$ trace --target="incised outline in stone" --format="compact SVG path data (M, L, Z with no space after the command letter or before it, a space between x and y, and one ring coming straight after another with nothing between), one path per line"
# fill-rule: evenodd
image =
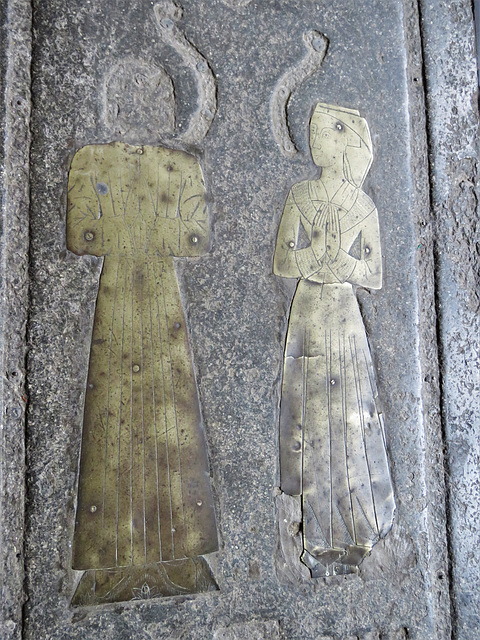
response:
M315 30L310 30L302 36L304 43L308 50L306 55L299 64L285 72L278 81L271 98L270 111L273 135L283 155L293 158L298 152L291 135L288 122L288 104L293 93L304 80L320 69L328 50L329 40L325 35Z

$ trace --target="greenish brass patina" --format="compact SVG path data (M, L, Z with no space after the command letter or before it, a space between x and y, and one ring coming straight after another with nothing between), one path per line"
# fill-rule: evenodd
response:
M280 420L280 448L281 488L286 494L302 497L303 560L314 577L353 572L379 539L385 536L392 526L395 506L387 456L383 418L379 408L374 370L367 339L355 292L356 288L380 289L382 285L382 261L378 214L374 204L361 188L372 162L372 144L367 122L355 111L318 103L310 123L310 146L314 163L322 169L319 178L294 184L288 195L278 233L274 262L275 275L299 280L291 310L285 351Z
M200 574L215 585L204 560L184 561L217 550L217 535L205 442L183 310L174 265L174 257L196 257L209 251L209 224L202 173L196 158L182 151L152 146L138 146L116 143L86 146L77 152L71 164L68 187L67 248L77 254L104 257L94 321L85 403L77 511L73 552L73 569L96 570L96 578L86 577L76 597L78 604L85 601L86 580L97 584L97 600L127 599L124 585L131 582L130 597L134 599L136 590L163 595L201 590L206 586L191 577ZM144 573L155 581L143 587ZM145 568L154 563L166 563L164 568Z

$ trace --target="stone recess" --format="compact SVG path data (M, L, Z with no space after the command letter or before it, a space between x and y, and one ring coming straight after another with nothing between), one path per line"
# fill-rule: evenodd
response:
M213 249L207 257L176 263L193 351L208 446L221 549L211 560L219 592L73 610L69 604L80 575L70 568L83 403L94 307L101 264L97 258L78 258L65 250L66 178L73 153L83 145L112 140L101 123L103 79L116 62L137 57L164 67L174 81L178 131L186 131L197 106L195 77L174 48L160 39L151 3L139 0L93 3L88 0L8 0L0 6L1 161L2 271L0 345L2 355L0 457L0 638L7 640L167 640L273 639L298 640L470 640L480 636L479 311L477 84L471 3L422 0L291 0L184 0L178 26L208 62L216 80L218 109L202 150L196 149L205 177L212 219ZM277 449L280 385L286 324L294 286L271 274L276 232L286 195L293 184L315 174L308 152L307 122L316 101L358 108L372 129L375 158L365 188L379 207L385 277L382 291L358 294L377 372L398 509L393 529L364 562L358 576L312 581L292 560L298 547L297 506L279 495ZM331 43L321 69L305 80L289 102L289 126L300 152L292 159L281 155L271 131L270 100L279 77L305 56L304 33L322 32Z

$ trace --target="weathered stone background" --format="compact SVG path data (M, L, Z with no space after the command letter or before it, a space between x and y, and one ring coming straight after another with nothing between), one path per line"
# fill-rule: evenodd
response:
M5 128L2 183L3 244L2 355L1 528L1 638L51 639L276 638L291 640L327 638L470 640L480 635L479 499L478 226L476 133L478 122L473 20L469 1L394 0L184 1L181 28L209 61L217 80L219 109L200 156L210 196L214 245L208 257L178 263L196 367L209 449L221 545L212 565L221 590L217 593L79 610L68 607L77 577L70 568L76 481L88 350L100 264L96 258L79 259L65 250L65 195L68 166L74 151L84 144L111 140L100 123L102 77L119 58L134 55L163 65L173 77L178 103L178 124L186 128L197 99L193 76L173 50L162 43L154 24L151 1L141 0L95 3L85 0L33 0L33 19L26 0L9 0L0 12L5 39L0 60L1 121ZM275 571L278 402L284 338L292 285L271 275L276 231L286 194L293 183L314 174L307 150L307 121L316 100L358 108L370 123L376 156L365 187L380 211L385 267L384 289L359 296L378 373L398 508L394 529L365 562L359 576L299 585L280 584ZM291 129L302 152L293 161L282 156L270 132L269 101L278 76L304 56L303 33L313 28L327 34L331 44L321 71L306 81L291 100ZM24 497L25 443L28 488ZM26 267L29 236L29 293Z
M452 598L452 620L454 637L471 638L480 635L480 438L480 233L478 197L478 84L471 7L460 3L439 3L425 2L422 13L424 34L425 69L431 176L431 200L436 222L434 253L436 280L436 302L442 398L442 420L446 449L451 594Z

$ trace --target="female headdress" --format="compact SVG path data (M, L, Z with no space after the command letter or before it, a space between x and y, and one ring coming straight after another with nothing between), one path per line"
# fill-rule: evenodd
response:
M347 143L344 155L344 171L346 178L355 186L360 189L373 161L372 144L368 125L365 119L361 117L357 110L337 107L322 103L317 103L312 116L311 123L321 119L322 123L327 119L332 120L332 129L342 127L347 139Z

